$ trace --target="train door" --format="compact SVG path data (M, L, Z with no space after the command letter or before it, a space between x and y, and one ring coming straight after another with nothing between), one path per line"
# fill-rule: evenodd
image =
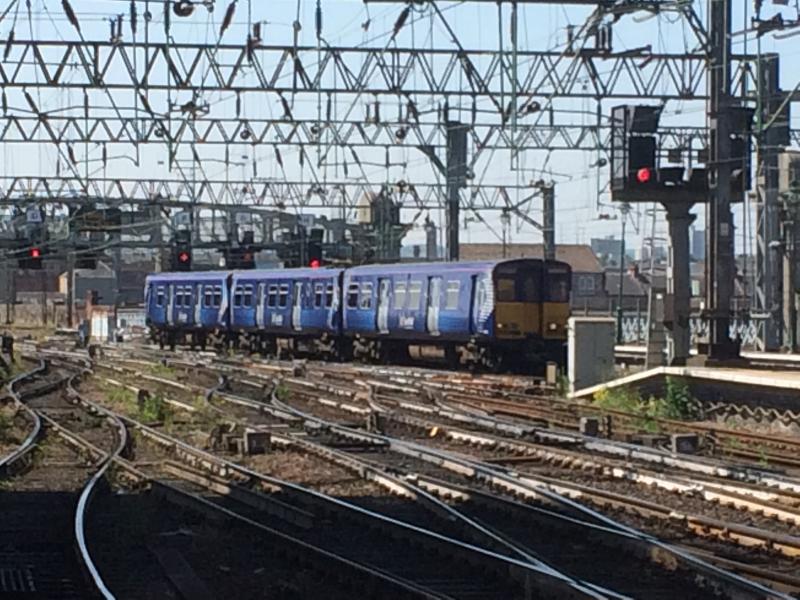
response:
M302 300L303 282L299 281L295 281L294 284L293 293L292 316L291 315L292 326L295 331L300 331L302 328Z
M175 317L174 313L175 305L175 284L169 284L168 289L168 296L167 309L166 320L169 325L174 325Z
M376 316L377 326L378 332L384 334L389 333L389 325L388 321L389 315L389 304L390 300L389 296L390 280L386 278L380 278L378 282L378 292Z
M204 296L202 286L203 285L199 283L195 285L194 306L194 325L199 326L204 325L201 310Z
M427 305L427 330L430 335L439 335L439 318L441 294L441 289L442 277L429 277Z
M266 283L263 282L258 284L258 289L256 299L256 324L259 329L263 329L265 326L264 319L265 305Z

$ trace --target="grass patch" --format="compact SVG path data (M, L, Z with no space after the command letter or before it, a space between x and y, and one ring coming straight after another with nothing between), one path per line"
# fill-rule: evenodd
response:
M283 382L276 387L274 394L277 399L282 402L288 402L291 393L287 386Z
M171 378L175 376L175 369L167 365L160 363L153 363L149 368L150 373L155 376L165 378Z
M685 382L677 378L668 377L666 381L665 394L663 398L651 396L645 399L641 395L639 391L624 387L606 389L595 393L593 400L593 406L603 411L621 411L630 414L637 426L649 433L659 433L661 429L658 422L659 419L681 420L693 420L700 417L700 405L691 395Z
M157 395L147 396L139 405L139 418L148 422L166 422L168 417L171 422L172 415L170 406L164 401L163 396Z

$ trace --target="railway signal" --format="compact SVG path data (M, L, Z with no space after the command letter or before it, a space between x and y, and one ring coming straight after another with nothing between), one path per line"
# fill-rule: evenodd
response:
M172 263L173 270L178 271L192 271L192 246L191 231L187 230L180 230L175 232Z
M314 228L309 232L309 236L307 244L307 248L308 266L315 269L323 266L323 253L322 242L324 234L324 229Z

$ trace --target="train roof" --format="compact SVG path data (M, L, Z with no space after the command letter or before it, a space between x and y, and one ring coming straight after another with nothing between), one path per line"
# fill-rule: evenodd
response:
M349 268L348 272L358 275L416 273L445 272L491 272L499 265L512 263L533 261L541 263L543 259L510 258L505 259L477 261L401 263L367 265Z
M298 277L316 279L336 277L344 270L341 268L289 268L287 269L260 269L236 271L233 272L234 279L244 278L251 279L282 279Z
M227 278L230 273L229 271L220 270L220 271L172 272L153 273L148 275L146 279L147 282L155 282L188 281L221 281Z

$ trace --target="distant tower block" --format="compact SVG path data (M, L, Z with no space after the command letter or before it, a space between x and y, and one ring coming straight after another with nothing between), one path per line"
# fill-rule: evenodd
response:
M437 227L431 220L427 220L425 224L426 242L426 259L430 261L434 261L438 259L437 242Z

